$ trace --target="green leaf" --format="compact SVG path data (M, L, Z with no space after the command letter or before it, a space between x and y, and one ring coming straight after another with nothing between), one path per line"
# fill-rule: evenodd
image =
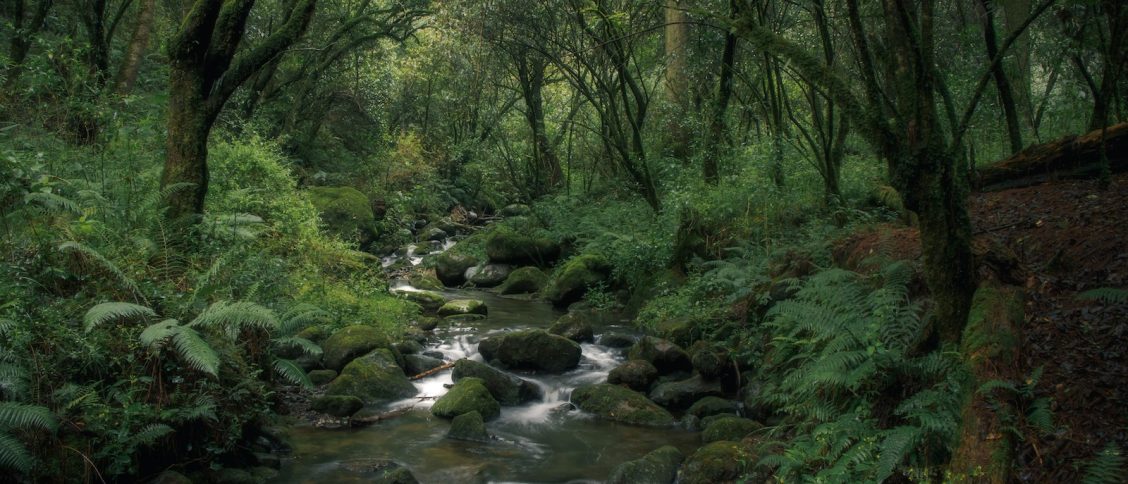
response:
M27 473L31 468L34 462L34 458L27 449L22 442L7 432L0 430L0 468L13 469L21 473Z
M130 442L135 446L148 446L154 443L159 439L172 433L174 428L164 424L156 423L148 425L137 432L130 438Z
M90 332L95 327L114 320L144 319L157 316L153 310L145 306L123 302L108 302L99 304L87 311L84 317L84 328L86 332Z
M273 363L273 367L276 373L282 378L291 383L299 385L308 388L314 387L305 371L293 361L284 359L276 359Z
M204 340L196 330L187 327L178 326L172 337L173 345L179 357L192 368L216 377L220 364L220 360L218 355L208 342Z
M1111 304L1115 304L1128 303L1128 290L1109 287L1102 287L1082 292L1075 297L1080 300L1096 300Z
M177 320L173 319L167 319L160 322L152 324L144 329L140 336L140 341L142 345L151 351L156 352L162 349L167 340L175 334L180 326Z
M48 408L8 401L0 402L0 428L20 428L24 429L37 428L54 432L58 424L55 416Z
M251 328L261 329L271 332L279 328L279 322L273 311L252 302L233 302L221 301L211 304L187 326L209 328L222 328L234 340L244 329Z

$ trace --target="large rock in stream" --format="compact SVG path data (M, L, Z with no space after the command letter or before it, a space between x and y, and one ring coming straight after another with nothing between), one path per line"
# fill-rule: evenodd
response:
M483 266L468 269L466 275L469 283L476 287L488 288L497 286L503 283L509 276L512 270L512 266L505 264L487 264Z
M355 358L366 354L377 348L388 347L391 343L384 333L375 327L362 325L353 325L341 329L324 341L321 346L323 351L322 359L326 367L335 371L339 371Z
M500 294L505 295L533 293L537 293L546 285L548 278L546 274L538 267L523 267L512 271L498 290Z
M581 299L590 287L603 283L609 279L612 267L610 263L600 255L592 254L584 254L571 259L555 272L552 279L543 291L545 298L558 306L566 306Z
M484 420L491 420L500 416L500 405L492 396L482 380L478 378L462 378L447 393L438 399L432 407L432 414L438 417L452 419L460 415L471 412L478 412Z
M712 484L722 482L732 482L739 478L752 468L757 460L750 449L741 443L730 441L715 441L700 448L685 461L679 473L678 482L686 484Z
M470 255L453 253L450 250L436 257L435 262L435 268L438 279L446 286L458 286L466 282L465 274L468 268L477 266L479 262L476 258Z
M497 263L519 265L533 265L546 266L556 260L560 254L560 246L551 239L529 235L509 230L496 230L487 237L485 244L485 249L488 259L492 262Z
M483 417L478 411L472 411L457 416L453 418L450 429L448 430L447 437L452 439L479 442L488 442L490 439Z
M630 360L611 370L608 375L608 384L625 385L633 390L644 392L648 391L653 382L657 379L658 373L654 366L650 363L644 360Z
M661 375L665 375L673 373L692 371L693 367L688 353L677 345L669 341L652 337L643 337L629 350L628 357L632 359L644 360L652 363Z
M437 314L443 317L473 314L485 315L489 312L485 303L479 300L467 299L451 300L438 309Z
M625 462L614 469L606 482L608 484L672 484L677 477L678 466L685 460L685 455L674 446L665 446L647 454L639 459Z
M490 393L501 405L510 406L520 405L526 402L543 399L543 393L539 387L533 383L515 376L506 373L483 363L467 359L461 359L455 362L452 377L455 382L468 377L481 379L483 383Z
M416 395L418 391L407 378L401 368L397 364L391 351L387 349L378 349L353 360L345 366L340 375L329 384L326 390L327 395L351 395L359 398L366 404L378 403L410 397Z
M582 410L608 420L630 424L648 426L672 426L675 422L674 417L667 411L649 400L642 394L620 386L608 384L595 384L577 387L571 394L571 402Z
M687 409L696 402L707 396L721 396L723 393L719 383L714 381L706 381L699 374L688 379L677 381L671 381L660 383L651 390L649 396L652 401L667 408L678 411Z
M559 335L580 343L594 341L594 330L590 321L586 318L584 314L576 312L571 312L557 319L547 330L549 333Z
M566 338L548 333L543 330L523 330L484 339L479 343L479 351L487 361L496 362L508 369L541 371L557 373L575 368L579 363L582 351L578 344Z

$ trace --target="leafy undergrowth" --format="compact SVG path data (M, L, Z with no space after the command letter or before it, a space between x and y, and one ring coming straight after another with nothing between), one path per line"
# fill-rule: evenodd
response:
M1040 391L1052 398L1058 431L1050 437L1025 440L1016 451L1016 477L1023 482L1078 482L1112 455L1128 449L1128 325L1128 301L1115 297L1116 290L1091 291L1102 288L1124 289L1128 282L1128 224L1128 175L1118 175L1108 190L1100 190L1095 181L1063 181L1026 188L974 195L971 205L976 232L990 233L1015 251L1030 273L1026 283L1027 314L1024 335L1022 374L1031 374L1036 368L1045 367Z

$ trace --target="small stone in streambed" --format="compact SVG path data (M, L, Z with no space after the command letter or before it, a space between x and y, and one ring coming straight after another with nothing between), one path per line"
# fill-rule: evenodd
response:
M598 344L612 348L628 348L634 345L636 341L635 338L629 335L620 333L604 333L598 340Z
M443 361L429 356L413 354L409 354L404 357L405 362L404 369L405 375L410 376L418 375L443 365Z
M316 386L321 386L327 384L335 378L336 378L338 374L335 370L323 369L321 370L315 370L309 371L307 375L312 383Z
M437 318L429 317L424 317L415 321L415 325L419 330L430 332L437 328L441 320Z
M340 462L343 468L353 473L358 477L364 478L366 482L382 484L418 484L417 480L407 468L394 461L382 459L358 459Z
M657 384L650 392L649 396L651 400L662 406L676 411L686 409L699 400L707 396L719 396L723 393L719 383L704 380L699 374L688 379L677 381L669 381Z
M469 377L461 379L444 395L435 402L431 410L432 414L441 418L453 418L459 415L473 411L477 411L484 420L491 420L500 416L500 404L495 400L486 387L482 379Z
M656 368L650 363L644 360L630 360L611 370L608 376L608 383L625 385L634 390L643 392L648 391L652 383L657 379L658 373Z
M448 439L461 440L476 442L488 442L490 438L485 425L482 415L476 411L472 411L457 416L452 420L450 429L447 434Z
M606 483L611 484L670 484L676 480L678 467L684 460L686 456L674 446L664 446L643 456L642 458L622 463L613 470Z
M479 300L463 299L448 302L438 309L437 315L445 317L450 316L473 314L485 315L489 312L485 303Z
M422 355L441 360L442 360L446 357L441 351L433 350L423 351Z
M364 406L364 402L358 397L349 395L326 395L315 398L311 403L311 409L318 412L323 413L339 418L346 418L352 416Z

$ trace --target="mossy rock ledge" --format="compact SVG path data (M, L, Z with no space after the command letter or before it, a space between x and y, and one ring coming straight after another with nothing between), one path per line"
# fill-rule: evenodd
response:
M494 419L500 416L500 404L495 400L486 387L483 380L478 378L468 377L460 380L444 395L438 399L432 407L431 411L433 415L442 418L452 419L465 413L478 412L485 421Z
M560 257L560 246L554 241L545 237L539 237L516 232L509 230L496 230L487 236L485 243L485 251L489 260L494 263L521 265L530 265L547 266Z
M599 255L593 254L584 254L568 260L561 268L557 269L549 283L543 290L544 297L555 305L562 307L580 300L586 293L589 288L607 281L610 277L611 265L606 259Z
M444 317L472 314L484 315L488 314L488 308L485 303L479 300L465 299L451 300L438 309L437 315Z
M340 375L329 384L326 390L326 395L351 395L359 398L366 404L378 403L410 397L416 395L418 391L407 378L401 368L396 363L395 358L391 351L386 349L378 349L355 359L345 366Z
M548 277L542 270L536 267L522 267L512 271L498 289L499 293L503 295L524 294L532 294L541 291L547 283Z
M496 363L508 369L540 371L554 373L559 373L575 368L581 359L582 350L578 344L566 338L550 334L543 330L523 330L484 339L479 344L479 351L485 360Z
M675 419L669 412L647 399L644 395L621 386L606 384L596 384L577 387L571 394L571 402L580 409L604 419L634 425L662 427L674 425Z
M543 392L539 387L531 382L498 370L484 363L466 359L461 359L455 362L451 378L456 382L469 377L481 379L493 397L502 405L509 406L518 405L543 398Z
M614 469L606 482L610 484L669 484L675 481L679 465L684 461L685 455L674 446L664 446L649 453L638 459L622 463Z
M628 353L628 358L648 361L657 369L660 375L667 375L672 373L692 371L693 367L688 353L679 346L667 340L651 337L643 337L631 347Z
M376 327L361 325L354 325L340 329L321 344L323 352L322 357L326 367L335 371L339 371L355 358L365 355L375 349L389 346L390 342L386 335Z

